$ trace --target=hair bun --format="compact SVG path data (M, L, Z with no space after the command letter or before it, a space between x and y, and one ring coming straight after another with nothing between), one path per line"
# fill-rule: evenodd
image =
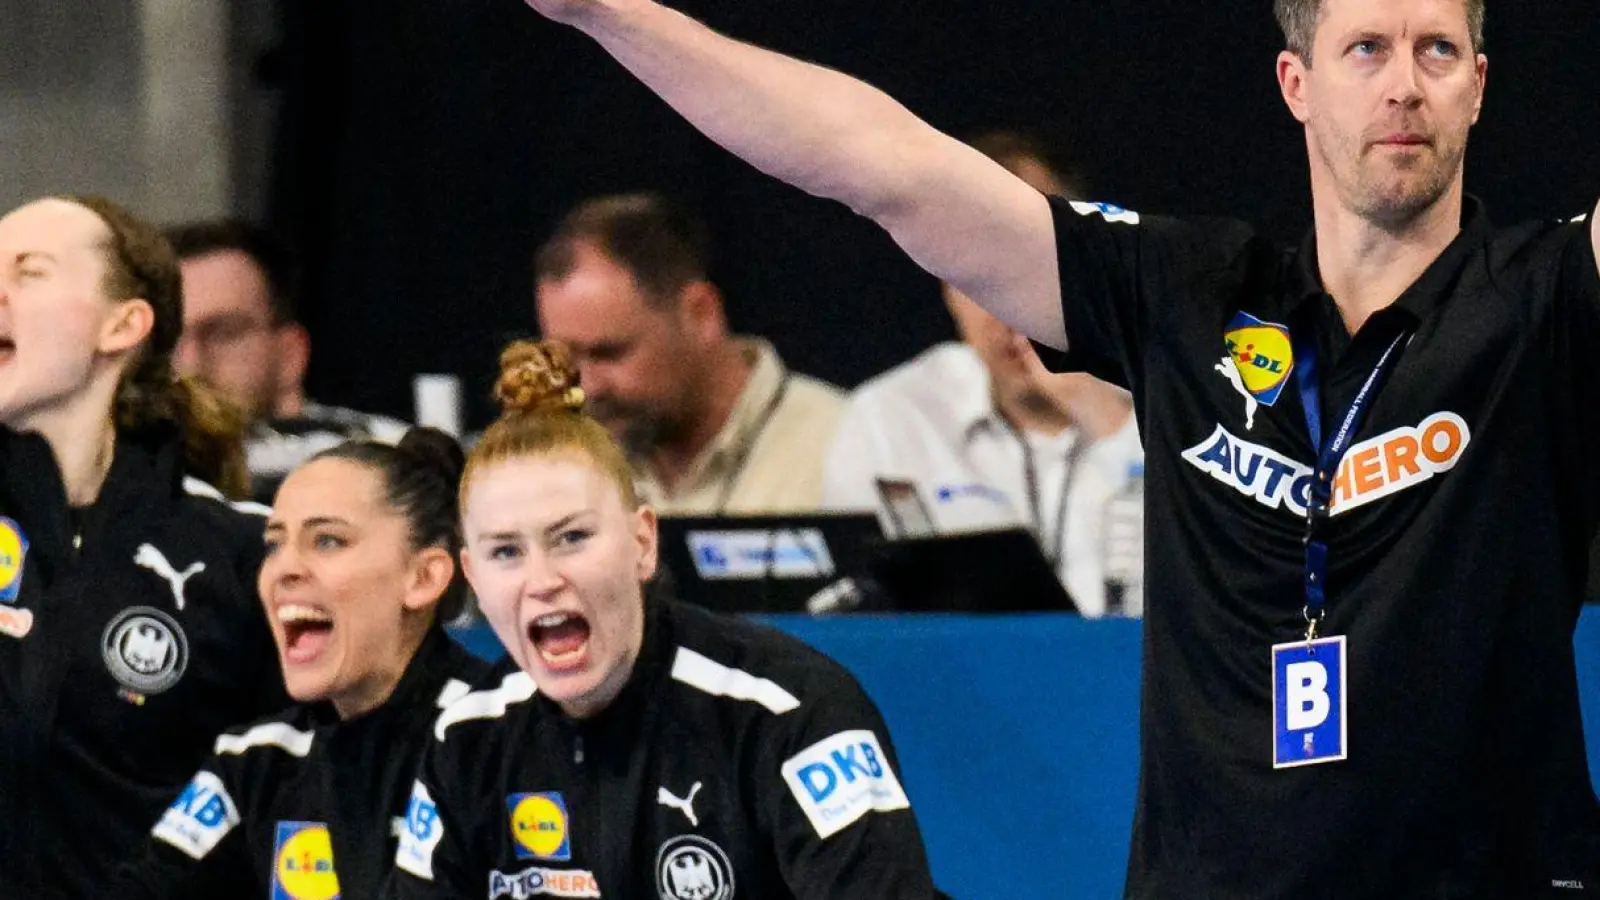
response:
M465 465L465 454L458 442L450 434L432 427L419 426L409 428L397 445L397 449L410 455L430 468L437 470L449 483L454 484L459 480Z
M565 344L552 341L518 340L507 347L500 356L500 375L493 390L504 414L525 413L580 412L585 399L577 373Z

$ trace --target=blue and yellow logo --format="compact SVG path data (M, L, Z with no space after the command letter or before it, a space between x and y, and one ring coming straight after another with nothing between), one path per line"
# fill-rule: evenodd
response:
M28 543L19 526L15 521L7 517L0 517L0 603L10 603L15 602L21 586Z
M335 870L331 841L326 824L318 822L277 822L271 900L339 900L340 889Z
M1225 333L1227 351L1248 393L1263 405L1272 406L1279 397L1288 381L1294 365L1292 343L1288 329L1284 326L1263 321L1245 312L1240 312L1231 321Z
M510 818L510 827L517 858L553 861L569 861L571 857L570 831L568 811L561 792L538 792L509 795L507 802Z

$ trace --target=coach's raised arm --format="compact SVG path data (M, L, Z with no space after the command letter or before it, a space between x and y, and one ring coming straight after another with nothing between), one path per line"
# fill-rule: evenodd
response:
M1286 108L1303 127L1313 218L1299 249L1286 251L1243 221L1141 215L1112 206L1048 198L920 122L881 93L835 73L730 41L678 14L642 0L529 0L548 15L577 25L714 140L773 175L847 204L881 224L919 261L1040 342L1072 345L1071 358L1050 360L1129 387L1139 421L1147 483L1140 775L1125 894L1131 900L1174 898L1593 897L1600 888L1600 807L1588 774L1572 638L1586 578L1582 556L1600 522L1599 397L1600 289L1593 226L1550 218L1500 230L1464 184L1467 141L1486 99L1485 0L1276 0L1278 81Z
M923 268L958 287L1003 320L1042 343L1063 348L1065 339L1050 209L1044 197L995 162L924 123L884 93L851 77L725 37L679 12L646 0L527 0L536 11L587 34L708 137L765 172L817 196L837 200L881 225Z
M1600 206L1597 206L1595 212L1591 217L1591 238L1595 251L1596 258L1600 258Z

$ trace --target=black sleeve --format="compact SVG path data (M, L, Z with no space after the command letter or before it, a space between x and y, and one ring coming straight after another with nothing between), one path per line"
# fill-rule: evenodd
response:
M1592 227L1586 218L1567 223L1557 230L1557 240L1564 244L1557 290L1563 304L1587 317L1592 328L1600 331L1600 304L1600 265L1596 259ZM1588 356L1591 361L1596 357Z
M1571 441L1553 441L1557 470L1572 473L1564 479L1564 488L1574 496L1585 496L1585 534L1600 518L1600 429L1600 366L1595 365L1600 356L1600 272L1588 220L1563 223L1543 238L1531 275L1533 291L1548 291L1556 311L1550 350L1566 373L1566 390L1558 392L1549 416L1557 438L1570 436ZM1575 618L1586 595L1593 600L1596 575L1589 575L1590 589L1575 597L1576 603L1568 612ZM1571 548L1573 557L1586 556L1583 548ZM1600 553L1600 541L1595 542L1594 551Z
M198 771L162 815L132 859L120 867L113 877L113 886L102 895L123 900L192 900L228 896L248 896L263 893L267 886L254 871L245 836L244 816L250 803L243 763L239 756L214 756Z
M923 841L907 795L898 777L898 762L882 715L856 682L841 672L839 678L799 708L773 718L771 735L763 739L764 751L755 787L763 827L771 835L782 876L797 900L839 900L893 898L924 900L935 896Z
M1144 215L1107 204L1087 203L1050 197L1068 352L1064 353L1038 346L1042 361L1054 371L1081 371L1139 393L1144 380L1144 359L1150 343L1172 324L1174 307L1190 297L1208 296L1212 278L1230 276L1246 248L1267 249L1246 224L1222 219L1180 219Z
M495 811L495 804L477 804L474 797L465 796L464 779L450 777L460 768L451 761L452 747L442 741L429 740L405 814L387 895L394 900L475 900L482 895L488 867L476 864L470 850L472 836L468 819Z

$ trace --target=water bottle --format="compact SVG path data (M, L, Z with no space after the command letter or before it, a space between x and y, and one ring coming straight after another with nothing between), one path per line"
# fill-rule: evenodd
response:
M1107 501L1103 518L1103 566L1107 616L1138 616L1142 614L1142 595L1144 563L1144 463L1139 461L1129 464L1127 482Z

